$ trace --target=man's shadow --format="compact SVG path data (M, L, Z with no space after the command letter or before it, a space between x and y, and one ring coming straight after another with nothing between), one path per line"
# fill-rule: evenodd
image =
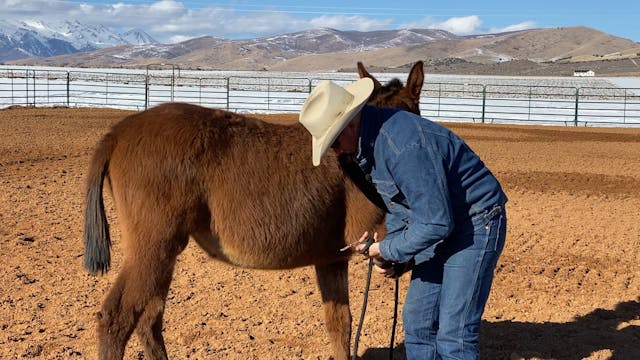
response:
M640 297L638 300L619 303L614 310L597 309L586 315L566 323L537 323L510 321L491 322L483 321L481 328L480 347L481 359L493 360L498 359L526 358L569 360L582 360L601 350L610 350L609 359L636 360L640 359L640 324ZM389 360L389 348L369 348L362 356L361 360ZM405 344L399 344L394 350L394 359L405 359ZM628 323L635 320L634 324Z

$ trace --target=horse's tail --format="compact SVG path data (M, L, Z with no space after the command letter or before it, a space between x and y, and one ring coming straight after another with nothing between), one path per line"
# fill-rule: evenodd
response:
M110 159L116 143L114 136L110 133L105 136L96 149L90 164L87 179L85 217L84 240L85 249L84 254L84 266L90 273L95 274L99 272L103 274L109 270L110 266L110 247L111 243L109 231L109 225L105 214L103 194L104 179L107 175Z

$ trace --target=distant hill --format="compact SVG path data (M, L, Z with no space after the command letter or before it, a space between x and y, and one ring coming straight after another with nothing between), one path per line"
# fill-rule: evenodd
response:
M247 40L231 40L209 37L202 37L175 44L146 43L141 45L121 45L65 55L23 59L10 62L14 64L58 66L103 67L141 67L158 63L173 64L185 69L301 71L354 71L356 62L361 61L382 71L396 71L421 59L425 62L427 72L509 75L570 75L576 67L594 68L599 64L600 74L619 75L640 75L640 43L617 37L586 27L537 29L477 36L457 36L446 31L429 29L413 29L364 32L320 29Z
M568 28L538 29L481 36L474 36L437 40L415 45L400 46L391 48L353 53L332 53L301 56L274 64L268 69L275 70L294 69L298 71L326 70L339 69L353 71L355 60L374 65L386 72L412 63L418 60L424 60L427 71L453 73L457 69L466 69L465 73L513 75L511 71L504 73L502 69L516 68L524 71L531 70L530 75L545 75L549 69L571 68L570 75L576 67L591 67L590 62L597 63L619 61L628 62L632 67L624 67L625 72L633 71L640 75L640 67L628 59L637 59L640 55L640 44L585 27L572 27ZM557 65L570 63L569 67L561 67ZM548 75L557 75L557 71L552 71ZM609 68L608 72L615 71Z

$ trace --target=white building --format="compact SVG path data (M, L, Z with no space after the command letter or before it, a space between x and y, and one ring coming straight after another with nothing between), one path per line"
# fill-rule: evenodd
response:
M595 76L595 72L593 70L579 69L578 70L574 70L574 75L572 76L581 77L591 77Z

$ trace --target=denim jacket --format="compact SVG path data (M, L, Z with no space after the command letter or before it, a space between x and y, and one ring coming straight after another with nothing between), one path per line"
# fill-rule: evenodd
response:
M359 148L356 160L363 171L368 174L389 209L386 219L387 235L380 245L380 252L384 259L396 262L404 262L448 237L459 223L495 205L502 205L508 200L498 181L480 159L461 138L443 126L412 113L396 109L385 109L366 105L362 111L360 130Z

